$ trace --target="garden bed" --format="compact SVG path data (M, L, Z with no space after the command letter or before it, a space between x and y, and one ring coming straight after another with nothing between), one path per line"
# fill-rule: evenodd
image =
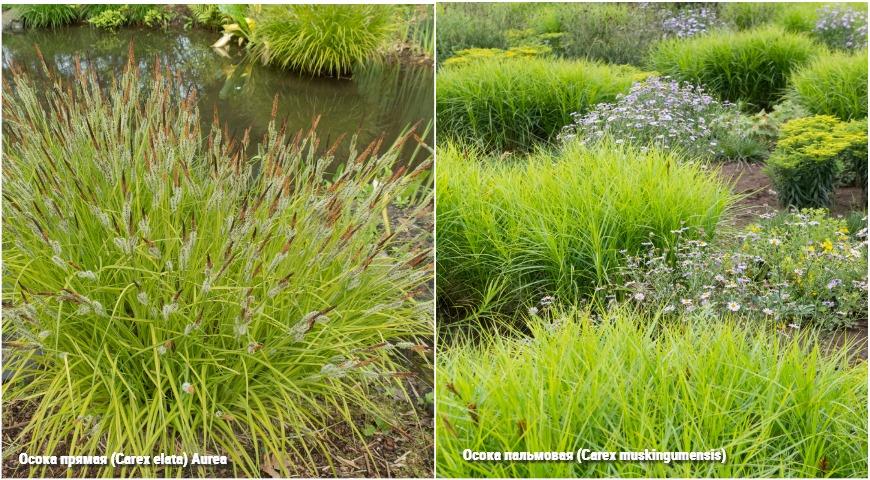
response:
M447 477L756 477L866 476L867 230L867 86L865 5L745 4L574 4L446 5L439 8L437 223L438 321L436 474ZM639 462L473 461L462 452L570 452L582 447L597 451L726 451L727 462ZM560 84L557 73L571 76L571 82Z
M784 210L778 201L769 177L763 172L764 164L755 163L734 162L721 165L721 176L734 182L733 188L736 193L744 195L737 204L739 209L736 213L733 222L735 226L740 227L753 222L761 214L776 212ZM854 212L866 211L867 199L866 192L859 187L848 186L836 188L830 210L832 215L844 215Z

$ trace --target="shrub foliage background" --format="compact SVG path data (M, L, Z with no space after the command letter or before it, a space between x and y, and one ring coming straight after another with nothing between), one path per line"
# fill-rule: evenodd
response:
M155 80L140 79L133 59L112 89L102 90L94 74L79 73L73 85L57 81L52 91L39 91L20 71L4 83L4 334L10 339L3 366L15 375L4 386L4 401L32 403L33 415L15 444L30 452L82 454L197 451L227 454L237 475L258 476L261 462L269 461L286 476L293 463L314 463L314 453L327 451L323 428L341 421L360 439L350 416L368 414L389 424L396 420L372 398L385 388L400 387L401 370L391 353L395 346L410 348L417 337L431 334L430 304L412 298L431 273L426 253L392 241L402 226L385 233L379 214L405 185L428 168L427 162L407 175L395 173L398 145L379 153L373 145L351 160L330 184L323 179L333 160L311 132L292 135L274 123L252 158L244 154L250 139L230 140L217 126L203 139L193 93L182 97L174 76L157 73ZM153 467L136 467L125 475L153 476Z

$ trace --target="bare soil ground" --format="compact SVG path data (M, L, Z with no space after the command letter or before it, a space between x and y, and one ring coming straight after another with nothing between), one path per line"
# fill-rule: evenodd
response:
M735 226L742 226L757 220L758 215L782 210L777 201L776 194L767 175L762 171L763 165L740 163L725 163L721 167L721 173L724 178L735 181L734 189L736 193L746 196L738 205L739 211L735 219ZM867 197L860 187L846 187L836 189L833 203L830 209L832 215L842 215L854 210L867 211Z

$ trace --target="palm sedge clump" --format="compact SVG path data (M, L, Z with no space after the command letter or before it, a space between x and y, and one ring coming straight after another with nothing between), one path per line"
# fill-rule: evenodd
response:
M540 58L494 58L487 60L473 61L466 65L456 65L440 70L437 79L437 110L439 135L496 150L529 150L535 145L553 140L562 127L570 123L574 112L587 113L596 103L613 101L618 94L627 92L632 83L644 79L648 74L627 65L608 65L584 61Z
M817 59L805 67L798 70L791 76L792 94L796 100L813 114L832 115L844 120L867 118L868 109L868 54L866 50L853 54L837 53Z
M719 220L729 211L735 199L725 181L701 164L653 148L644 153L638 148L603 142L590 147L574 141L557 153L541 151L516 162L494 160L474 149L451 144L439 149L437 173L438 275L438 297L447 309L477 309L489 295L508 307L515 307L526 299L552 294L559 298L588 298L613 281L627 255L641 250L649 242L660 246L671 245L677 238L676 230L690 225L706 232L701 236L708 239L715 233Z
M276 65L283 68L316 75L339 75L349 73L353 68L373 58L380 53L385 44L395 32L398 20L398 12L392 5L284 5L264 7L256 19L256 26L251 44L252 54L265 63Z
M346 425L357 439L364 438L352 422L353 415L368 415L395 426L395 417L372 399L386 388L400 388L406 370L397 363L395 349L424 350L418 339L431 333L430 303L414 299L431 275L428 253L412 247L413 237L402 245L392 240L409 225L381 225L381 213L398 193L429 167L427 161L406 175L395 163L404 138L381 154L376 143L351 159L329 184L324 180L332 153L321 154L313 130L292 136L273 122L253 158L245 155L250 140L232 141L217 125L203 138L193 92L181 97L179 80L155 67L155 78L141 81L131 55L130 65L112 88L102 90L95 75L79 73L71 85L56 79L51 91L38 91L28 76L16 71L4 85L4 333L9 339L3 367L14 374L4 385L4 402L28 402L33 413L14 445L30 453L98 455L113 451L144 455L195 452L228 455L232 469L240 476L258 476L263 462L286 477L294 467L313 464L319 451L331 463L325 430L336 423ZM99 470L100 475L152 476L160 472L151 466ZM162 474L179 475L182 470L166 467Z
M531 336L518 338L486 334L477 343L465 342L439 352L437 372L437 474L442 477L531 478L608 477L867 477L867 361L851 361L847 349L822 352L823 341L811 331L771 333L729 320L706 322L687 315L679 322L664 323L619 309L597 318L581 312L562 313L554 309L541 312L530 320ZM584 461L465 461L462 451L519 452L576 452L579 448L611 452L725 452L725 461L619 461Z
M745 102L759 109L768 109L778 101L785 92L790 74L826 50L804 35L789 33L777 27L767 27L759 29L735 33L723 32L686 39L663 40L650 55L650 65L657 71L680 80L703 86L721 99L736 103Z

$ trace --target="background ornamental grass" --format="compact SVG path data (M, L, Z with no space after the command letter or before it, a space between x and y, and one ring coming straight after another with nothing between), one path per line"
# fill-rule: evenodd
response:
M387 389L402 391L407 368L398 357L420 355L409 349L431 335L431 303L414 299L431 277L431 264L405 223L385 227L381 213L406 185L428 169L429 161L404 176L396 163L402 139L379 154L375 145L350 158L341 173L326 181L333 158L312 132L294 135L273 123L252 157L245 153L250 139L229 139L217 126L207 135L200 131L194 95L179 97L173 74L142 80L131 59L126 71L109 90L100 89L95 73L78 73L72 85L58 80L50 91L37 90L30 77L16 72L3 83L4 170L4 370L13 374L4 384L4 405L25 404L33 415L8 450L76 455L120 451L133 454L195 452L227 454L235 476L259 476L264 462L286 477L300 465L323 466L323 457L333 469L327 433L342 424L350 434L346 441L364 440L352 419L364 414L384 425L396 425L397 417L377 398ZM73 470L74 474L137 476L207 474L203 471L143 466L118 470ZM413 209L429 203L431 197L423 194ZM41 477L49 472L37 467L28 473Z
M660 43L650 55L650 66L659 72L698 85L702 85L722 99L734 102L745 102L759 109L770 109L785 93L790 74L811 61L815 56L827 53L826 49L804 35L789 33L777 27L765 27L758 29L735 33L723 31L689 39L675 39Z
M437 475L444 477L568 478L573 477L867 477L867 363L850 363L847 348L822 353L822 341L814 333L793 331L775 334L721 318L706 322L687 314L678 324L620 309L596 318L582 312L544 311L529 320L531 337L518 338L484 333L482 339L439 351L438 362ZM585 462L467 462L461 458L465 448L481 451L575 451L579 448L608 451L700 451L725 449L727 462Z
M868 54L866 48L864 51L851 54L843 53L834 53L819 58L793 73L790 80L796 100L813 114L822 115L834 115L843 120L867 118L868 90Z
M436 105L439 134L442 138L457 139L493 150L528 150L541 143L553 140L562 127L572 122L572 113L585 113L598 103L614 101L617 94L627 92L632 83L646 78L648 74L633 67L622 65L608 65L584 61L543 58L481 60L470 64L443 68L438 72Z

